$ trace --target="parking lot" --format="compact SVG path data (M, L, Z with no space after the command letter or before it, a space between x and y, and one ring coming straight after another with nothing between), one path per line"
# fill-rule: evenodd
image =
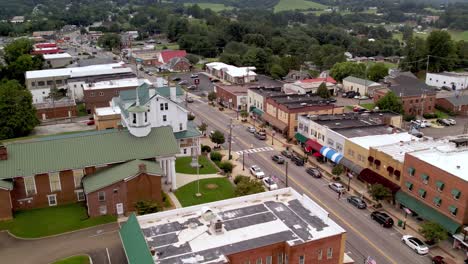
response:
M214 86L212 82L210 81L209 77L202 72L186 72L188 73L183 73L175 74L171 75L170 79L179 78L182 80L176 82L186 81L188 83L184 86L188 87L192 85L196 85L196 89L191 89L190 92L200 96L203 92L207 92L208 93L212 91ZM199 76L196 78L191 78L192 74L196 74ZM197 86L195 83L195 79L199 79L199 83Z
M459 135L464 133L465 126L468 122L468 117L459 117L455 116L457 117L450 117L450 118L455 120L456 121L456 125L450 126L436 126L428 128L422 128L420 131L426 136L436 138L440 138L448 136L454 136Z

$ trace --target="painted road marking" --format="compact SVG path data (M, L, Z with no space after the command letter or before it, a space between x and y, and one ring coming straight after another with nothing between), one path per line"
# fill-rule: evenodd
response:
M262 152L271 151L275 150L271 147L263 147L261 148L250 149L240 150L242 151L237 151L236 154L241 155L243 154L241 153L248 154Z
M111 261L109 251L107 247L106 249L107 255L109 263L110 264L111 264Z

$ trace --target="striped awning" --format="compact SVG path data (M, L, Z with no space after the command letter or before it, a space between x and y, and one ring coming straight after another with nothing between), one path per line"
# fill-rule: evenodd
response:
M343 155L328 147L323 147L320 149L320 153L328 159L336 163L338 163L343 157Z

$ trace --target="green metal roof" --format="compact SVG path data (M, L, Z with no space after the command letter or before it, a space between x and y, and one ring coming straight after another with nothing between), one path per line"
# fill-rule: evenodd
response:
M147 107L139 105L135 105L137 106L132 106L127 109L128 112L140 113L141 112L145 112L149 109Z
M120 236L128 262L128 264L155 264L143 234L135 214L132 213L129 217L127 221L123 224L119 232Z
M295 136L295 137L299 142L304 143L309 139L300 133L296 133Z
M122 164L116 165L107 169L101 170L95 173L84 177L83 180L83 185L85 193L88 194L128 178L139 174L139 165L142 164L146 165L146 170L148 174L157 175L162 175L162 171L158 163L151 161L138 160L134 160Z
M55 137L43 138L33 142L17 142L6 145L8 152L8 160L0 161L0 178L11 178L17 176L28 176L36 174L73 169L78 169L90 166L121 162L136 159L144 159L153 158L159 156L168 156L178 154L180 150L170 126L153 128L146 137L135 137L125 130L106 130Z
M164 97L169 98L170 98L170 87L159 87L155 89L156 93ZM184 95L184 91L181 87L177 86L176 87L176 96L182 96Z
M457 207L453 205L452 205L448 207L449 211L454 214L457 212Z
M12 190L13 189L13 185L11 181L4 180L0 180L0 189Z
M346 81L354 83L361 85L371 86L379 85L379 84L370 80L366 80L361 78L358 78L353 76L349 76L345 78L344 77L343 81Z
M200 137L201 135L200 131L197 129L196 124L192 121L188 121L187 126L187 130L178 132L175 132L174 135L176 139L182 139L189 138Z
M397 192L395 197L397 201L406 207L417 213L421 217L424 219L436 222L443 226L446 230L452 234L455 234L459 228L460 228L461 224L454 221L447 216L439 212L435 209L422 203L415 198L407 194L400 190Z

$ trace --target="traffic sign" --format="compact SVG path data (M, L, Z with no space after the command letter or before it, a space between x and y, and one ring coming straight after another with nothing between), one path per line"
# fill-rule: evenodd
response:
M194 78L194 84L198 85L200 83L200 79L196 78L195 80Z

